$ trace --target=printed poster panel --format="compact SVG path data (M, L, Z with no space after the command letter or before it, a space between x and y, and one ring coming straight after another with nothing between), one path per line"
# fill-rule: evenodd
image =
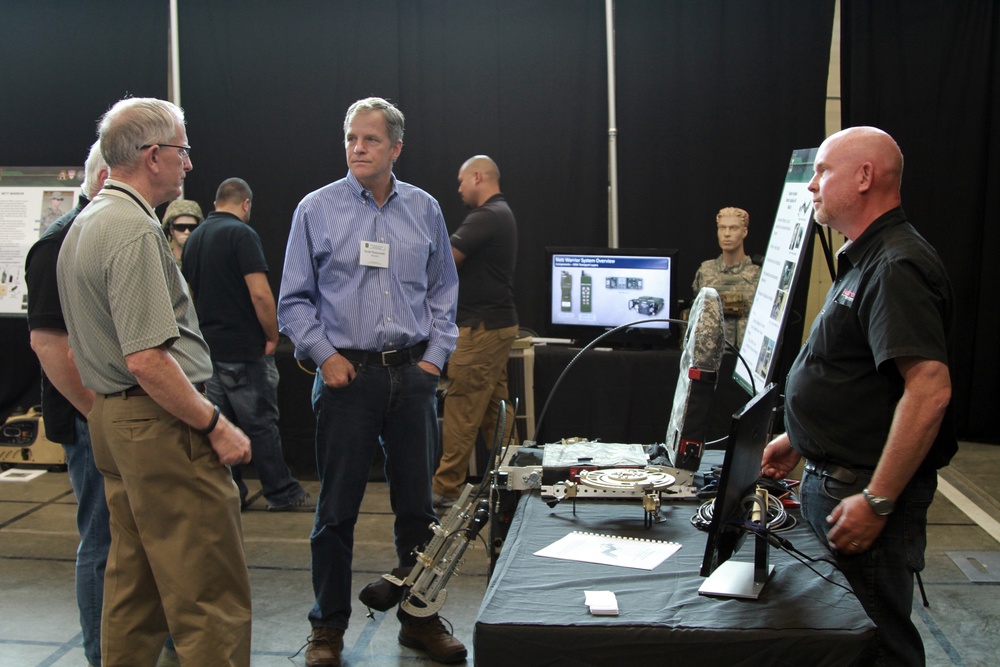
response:
M780 350L792 294L808 259L804 257L813 223L813 200L807 186L813 175L813 166L818 147L793 151L756 291L740 353L750 367L750 373L740 362L735 365L734 378L749 394L759 393L772 379L772 368Z
M84 177L84 167L0 167L0 316L25 316L27 311L27 296L24 278L24 263L28 251L53 221L75 208Z

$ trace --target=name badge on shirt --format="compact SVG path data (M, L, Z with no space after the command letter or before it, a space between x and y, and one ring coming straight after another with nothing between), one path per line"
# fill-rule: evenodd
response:
M360 265L381 268L388 268L389 264L389 244L362 240L360 243Z

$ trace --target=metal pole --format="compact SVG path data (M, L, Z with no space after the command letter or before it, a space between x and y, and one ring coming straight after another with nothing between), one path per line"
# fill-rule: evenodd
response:
M178 106L181 106L179 55L178 1L179 0L170 0L170 19L169 52L168 95L168 100Z
M178 0L170 0L170 22L168 46L168 100L181 108L181 99L179 57ZM181 198L184 198L184 184L181 188Z
M606 18L607 52L608 96L609 128L608 132L609 142L609 191L608 244L609 248L617 248L619 243L618 226L618 186L617 163L617 145L615 73L614 20L613 13L614 5L613 0L605 0Z

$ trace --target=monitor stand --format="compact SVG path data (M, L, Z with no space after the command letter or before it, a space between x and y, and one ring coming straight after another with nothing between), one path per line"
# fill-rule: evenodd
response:
M776 566L769 564L768 541L758 536L755 542L755 555L754 562L740 562L730 559L718 566L715 570L703 583L699 589L700 595L747 599L757 599Z

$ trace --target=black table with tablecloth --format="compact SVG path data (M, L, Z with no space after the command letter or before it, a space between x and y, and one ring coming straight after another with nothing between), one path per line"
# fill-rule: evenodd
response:
M842 575L829 563L816 563L812 567L848 589L831 584L785 553L771 549L771 562L776 569L757 600L716 598L699 595L698 588L705 579L699 575L707 535L689 523L698 503L690 502L665 505L661 511L664 521L644 530L643 511L638 501L580 499L575 510L569 500L550 509L535 492L522 495L478 615L474 633L475 664L483 666L687 664L692 665L853 665L874 641L875 627ZM683 547L651 571L541 557L532 555L574 530L677 542ZM620 612L616 617L592 616L584 602L584 590L610 590L616 594ZM814 557L827 554L824 547L806 525L800 524L784 535L798 549ZM735 558L753 560L753 544L749 539Z

